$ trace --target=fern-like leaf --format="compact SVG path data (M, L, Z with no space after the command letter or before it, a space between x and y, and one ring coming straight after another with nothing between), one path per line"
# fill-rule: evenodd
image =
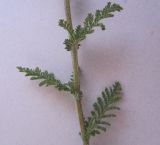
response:
M87 35L93 33L95 27L99 27L103 30L105 30L105 26L102 22L101 24L100 21L106 18L112 17L115 15L112 13L118 11L119 13L122 9L122 7L121 6L117 4L113 4L110 2L108 2L106 6L101 10L96 10L95 14L89 13L85 20L83 24L83 26L79 25L74 29L73 29L67 21L61 19L59 22L59 25L69 32L70 36L70 38L66 39L64 43L66 47L66 48L69 52L71 50L73 46L79 46L79 43L86 38Z
M119 82L116 82L113 86L108 89L107 87L103 92L102 90L102 96L97 98L96 104L95 102L93 105L93 111L91 111L90 115L85 121L85 127L86 131L85 136L86 140L89 140L90 137L101 133L101 131L106 131L106 127L111 125L110 123L106 121L106 118L115 117L116 117L116 115L112 113L107 113L108 111L113 110L119 110L119 107L116 107L112 105L117 102L117 101L121 99L121 86Z
M46 71L42 72L40 68L36 67L38 68L32 69L24 67L17 67L17 69L21 72L25 73L25 77L26 76L32 77L29 79L34 80L41 80L39 84L39 86L49 86L53 85L56 88L61 91L66 91L72 93L70 94L74 94L74 92L73 83L71 79L68 83L62 83L60 80L56 79L54 74L52 73L48 73L48 71Z

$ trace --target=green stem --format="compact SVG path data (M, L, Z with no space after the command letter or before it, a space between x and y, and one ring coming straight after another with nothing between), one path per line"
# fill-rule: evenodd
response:
M83 143L83 145L89 145L89 141L85 139L85 130L84 117L82 108L81 97L80 83L79 76L78 58L78 53L77 51L78 45L76 45L72 47L71 50L72 61L73 69L74 87L75 91L75 101L77 112L78 117L80 126L81 135ZM72 21L70 5L70 0L64 0L65 4L65 10L66 18L68 22L71 26L72 27L73 27L72 25Z

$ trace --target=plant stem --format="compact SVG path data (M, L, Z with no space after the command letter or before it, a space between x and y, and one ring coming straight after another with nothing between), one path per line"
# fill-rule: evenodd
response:
M78 53L77 51L78 45L76 45L71 48L72 63L73 67L73 77L74 81L75 97L75 101L77 112L78 117L80 126L80 130L83 143L83 145L89 145L89 141L85 139L85 132L84 117L83 113L81 99L82 101L81 96L80 84L79 75L78 58ZM70 0L64 0L65 4L65 10L66 18L71 27L73 28L72 23L72 19L70 5Z

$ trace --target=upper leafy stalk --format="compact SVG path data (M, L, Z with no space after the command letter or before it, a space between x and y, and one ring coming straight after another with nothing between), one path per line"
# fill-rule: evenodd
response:
M87 17L85 19L83 23L83 25L79 25L74 28L72 27L72 23L70 11L70 2L69 0L65 0L66 6L66 16L67 16L69 20L62 20L64 19L59 20L59 26L60 26L66 30L69 34L69 38L65 39L64 43L65 45L66 50L71 51L72 56L73 68L73 75L69 81L65 83L63 83L58 79L57 79L53 73L49 73L48 71L43 71L39 68L32 69L25 67L17 67L17 69L21 72L25 73L25 76L29 76L31 80L40 80L39 86L53 86L59 90L60 91L66 91L71 93L75 98L80 125L81 131L81 135L83 143L83 145L89 145L89 141L91 137L101 133L101 131L106 131L107 126L111 125L108 121L107 119L111 117L116 117L116 115L109 111L115 110L119 110L119 107L113 106L116 102L120 100L122 96L122 91L121 86L119 82L115 82L112 87L108 88L107 89L106 87L104 91L102 91L101 96L97 98L97 100L93 105L93 109L91 112L89 117L85 119L83 115L82 105L81 103L82 93L80 89L79 79L78 72L78 60L77 49L80 45L80 42L85 39L87 35L93 33L95 27L99 27L103 30L105 30L105 25L100 21L106 18L109 18L114 16L113 12L119 12L123 9L120 5L109 2L107 4L102 10L96 10L95 14L89 13Z
M66 31L67 30L70 35L70 38L66 39L65 39L64 43L66 47L65 48L69 51L75 46L79 46L79 43L86 38L87 35L93 33L95 27L99 27L103 30L105 30L105 26L102 22L101 24L100 21L106 18L112 17L114 16L113 12L119 11L118 12L122 10L122 8L121 6L117 4L112 4L111 2L107 2L109 3L101 10L96 10L95 14L89 13L84 22L83 21L83 26L79 25L78 25L74 30L66 20L60 19L59 24L59 26L63 27Z

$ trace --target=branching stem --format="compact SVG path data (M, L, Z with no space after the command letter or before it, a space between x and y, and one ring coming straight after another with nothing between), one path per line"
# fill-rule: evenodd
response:
M78 53L77 51L78 45L74 45L71 49L72 62L73 68L73 77L74 81L75 97L75 101L77 112L77 113L79 120L81 135L83 143L83 145L89 145L89 141L85 139L85 132L84 117L82 107L81 99L80 82L79 77L78 60ZM66 18L71 27L73 27L72 25L72 21L70 5L70 0L64 0L65 4L65 10Z

